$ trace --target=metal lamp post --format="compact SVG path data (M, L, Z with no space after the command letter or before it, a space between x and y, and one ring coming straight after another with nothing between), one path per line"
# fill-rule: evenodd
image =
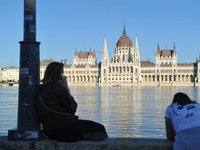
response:
M40 59L39 48L40 42L36 42L36 0L24 0L24 40L20 42L20 63L19 80L19 84L18 107L18 114L17 127L16 129L12 129L8 131L8 140L22 141L35 140L40 140L41 134L40 129L40 125L39 121L37 117L35 106L35 101L37 97L36 95L37 89L39 83L40 75Z

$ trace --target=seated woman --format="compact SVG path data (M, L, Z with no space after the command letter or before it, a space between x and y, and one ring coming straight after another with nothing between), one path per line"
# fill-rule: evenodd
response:
M166 131L167 139L171 141L174 141L176 135L176 140L174 144L174 150L200 150L200 104L190 100L190 98L184 93L176 93L174 96L173 100L171 105L167 107L165 117L166 123L165 121L166 127Z
M38 94L38 98L36 102L36 108L42 125L44 130L45 134L51 139L68 142L73 142L81 140L88 140L101 141L107 138L108 136L103 125L92 121L86 120L79 120L75 113L77 108L77 104L74 99L70 92L65 76L63 76L63 63L53 62L47 66L42 84L39 87Z

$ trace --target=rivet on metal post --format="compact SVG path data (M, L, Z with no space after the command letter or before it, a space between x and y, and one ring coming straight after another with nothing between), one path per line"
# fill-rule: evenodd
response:
M12 129L8 131L8 140L21 141L41 140L40 139L41 135L40 126L39 120L36 113L35 105L35 101L37 97L36 94L40 77L40 59L39 48L40 42L36 42L36 0L24 0L24 41L19 42L20 44L20 61L19 82L18 105L18 114L17 127L16 129Z

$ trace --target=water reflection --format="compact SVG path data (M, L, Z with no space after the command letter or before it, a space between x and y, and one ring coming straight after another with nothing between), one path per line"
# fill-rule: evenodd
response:
M3 135L7 135L7 131L17 126L17 113L18 95L18 88L16 87L0 87L0 136Z
M101 123L105 125L107 131L110 137L126 137L165 138L165 121L164 116L166 107L172 102L173 95L177 92L184 92L189 95L192 100L198 101L199 97L199 88L193 87L72 87L71 92L78 104L77 115L79 115L80 119L84 119L93 120ZM0 87L0 135L7 135L7 130L16 127L17 121L17 99L18 87Z
M77 101L79 105L77 112L81 117L83 119L89 119L97 121L102 123L105 125L110 137L144 137L161 138L165 138L165 121L164 116L166 107L172 102L173 95L177 92L184 92L188 94L192 98L190 99L198 100L198 88L190 87L114 87L89 87L85 88L75 87L77 88L72 88L72 92Z

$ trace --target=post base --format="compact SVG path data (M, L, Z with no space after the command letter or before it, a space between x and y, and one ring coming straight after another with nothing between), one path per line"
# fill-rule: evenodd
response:
M8 130L8 140L11 141L37 141L41 140L41 130L29 131L31 130L19 130L15 128L15 129Z

